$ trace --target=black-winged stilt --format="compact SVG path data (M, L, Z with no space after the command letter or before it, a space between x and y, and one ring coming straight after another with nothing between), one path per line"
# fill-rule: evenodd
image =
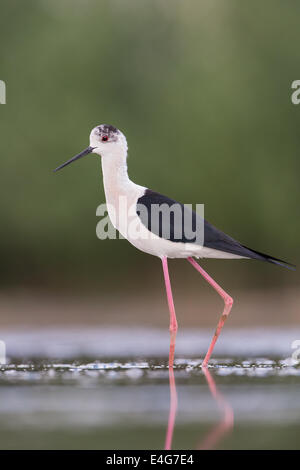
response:
M171 335L170 346L169 365L173 368L173 364L177 327L177 323L168 268L168 258L186 258L217 292L223 298L225 306L209 348L201 367L206 367L222 328L232 308L233 300L203 269L193 258L220 258L224 259L243 258L265 261L282 266L293 269L293 265L281 260L248 248L219 230L202 218L203 240L200 244L197 238L193 239L186 236L184 213L184 206L169 198L137 184L130 180L127 171L127 142L123 132L110 125L103 124L96 127L91 131L89 147L54 170L59 170L72 162L90 153L101 155L104 187L108 212L113 226L131 243L141 251L161 257L170 314L170 331ZM174 205L183 210L179 212L179 219L169 213L169 217L160 217L153 223L152 214L152 208L173 208ZM199 217L195 212L188 212L190 223L194 228ZM127 211L120 209L120 201L123 197L126 202ZM146 208L146 217L144 212L140 207ZM189 232L194 232L188 227Z

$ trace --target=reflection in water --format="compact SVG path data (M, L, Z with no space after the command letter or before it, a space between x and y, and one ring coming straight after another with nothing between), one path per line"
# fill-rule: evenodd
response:
M213 377L209 371L205 366L202 370L206 379L211 395L222 413L222 417L219 423L210 431L197 448L201 450L206 450L211 449L232 430L234 423L234 415L231 407L217 388ZM173 365L169 367L170 402L170 405L168 423L166 434L165 446L165 450L171 450L172 446L172 442L178 403L175 379Z
M173 433L174 429L175 422L177 410L177 402L178 404L176 386L173 367L174 361L175 348L176 338L176 330L174 331L170 331L170 339L169 362L169 374L170 396L170 406L168 423L166 435L165 446L165 450L170 450L172 446Z
M263 449L264 443L261 439L262 433L268 433L268 442L271 449L298 449L300 429L300 366L291 366L287 359L262 358L232 358L224 364L200 371L198 359L178 358L174 367L167 370L163 359L153 358L150 362L119 358L102 362L80 357L72 362L65 359L60 362L43 359L10 362L0 367L0 426L1 448L28 448L115 449L117 441L119 448L130 449L136 444L142 449L164 447L182 449L225 448L225 434L233 427L233 413L226 400L234 407L234 419L239 421L239 431L230 436L230 448ZM220 394L224 381L226 385L223 398ZM175 384L175 379L178 396L178 412ZM249 435L249 425L252 431Z
M217 388L214 380L208 369L205 367L202 369L208 384L211 394L218 406L222 413L222 417L219 423L211 430L200 444L198 448L204 450L212 449L223 438L232 430L234 423L234 417L233 410L229 404L222 395Z
M169 368L169 373L170 395L170 408L166 435L165 446L165 450L170 450L172 446L173 433L174 429L175 422L177 410L177 395L175 379L174 374L173 366Z

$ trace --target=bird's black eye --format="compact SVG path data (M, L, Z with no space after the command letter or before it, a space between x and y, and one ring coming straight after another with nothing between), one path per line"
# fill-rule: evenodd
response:
M106 142L107 140L108 142L108 136L106 135L102 137L102 141Z

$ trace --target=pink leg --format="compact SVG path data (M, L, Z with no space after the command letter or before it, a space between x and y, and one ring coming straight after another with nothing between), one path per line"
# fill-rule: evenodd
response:
M189 257L188 260L195 268L206 280L219 294L223 298L225 305L223 312L218 324L213 338L210 345L203 362L201 367L206 367L211 355L222 328L231 310L233 303L233 299L213 280L204 270L193 258Z
M178 328L174 305L170 281L168 268L167 257L162 257L162 263L164 275L166 290L168 303L170 314L170 342L169 363L169 367L173 367L176 338L177 329Z

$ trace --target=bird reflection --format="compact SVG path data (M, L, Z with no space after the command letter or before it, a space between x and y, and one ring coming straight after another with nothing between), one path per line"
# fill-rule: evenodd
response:
M178 405L176 386L173 366L169 367L169 373L170 395L170 406L168 422L165 444L165 450L170 450L172 447L173 432L174 430L176 416L177 410L177 403Z
M203 450L208 450L213 448L232 430L234 423L234 416L232 408L217 388L216 384L213 377L206 366L202 370L209 388L211 394L222 414L220 421L208 433L196 448ZM178 404L175 378L174 374L173 361L169 361L169 375L170 397L170 405L167 429L166 431L165 450L171 450Z
M213 398L217 404L222 414L221 420L213 428L206 436L200 444L198 449L207 450L214 448L232 429L234 424L234 417L233 410L230 405L219 391L216 386L216 384L208 368L204 367L202 370L206 379L210 392Z
M169 413L168 424L166 433L165 446L165 450L170 450L172 446L173 433L174 429L177 410L177 405L178 403L176 387L173 364L174 362L175 345L176 339L176 330L171 333L171 338L169 356L169 374L170 396L170 408Z

